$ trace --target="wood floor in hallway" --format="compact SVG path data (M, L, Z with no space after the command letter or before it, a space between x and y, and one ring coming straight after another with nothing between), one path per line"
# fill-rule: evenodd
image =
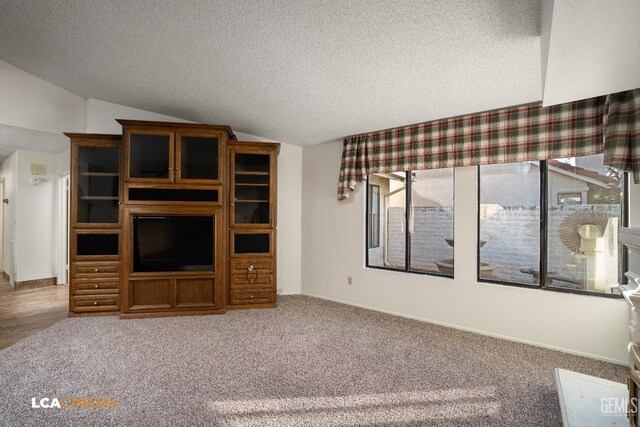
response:
M3 349L60 321L67 317L68 311L68 285L52 286L16 291L4 280L0 280L0 349Z

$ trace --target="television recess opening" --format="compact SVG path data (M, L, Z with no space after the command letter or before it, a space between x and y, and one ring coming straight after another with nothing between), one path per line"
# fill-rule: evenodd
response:
M214 233L215 219L214 215L206 216L141 216L133 217L133 272L195 271L213 271L215 254L214 245L215 237Z

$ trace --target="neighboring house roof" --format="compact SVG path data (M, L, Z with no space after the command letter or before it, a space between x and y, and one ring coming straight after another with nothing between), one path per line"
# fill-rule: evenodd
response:
M616 182L614 178L599 173L599 172L575 166L556 160L548 160L547 164L550 170L579 179L597 185L604 187L608 187Z

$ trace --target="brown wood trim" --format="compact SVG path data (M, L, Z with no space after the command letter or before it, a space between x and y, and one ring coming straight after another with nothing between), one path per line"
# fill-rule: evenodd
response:
M48 278L38 279L22 281L17 281L15 284L15 289L20 290L38 288L50 286L55 286L57 283L57 277L52 277Z
M86 312L78 313L70 311L67 317L73 318L76 317L85 317L106 316L116 316L120 313L116 311L94 312Z
M275 308L277 307L277 303L272 303L251 304L237 305L229 305L225 308L228 310L236 310L257 309L264 309Z
M10 283L10 276L6 271L2 271L2 278L5 280Z
M228 138L232 140L237 139L230 126L226 125L218 125L194 123L168 122L135 120L119 119L115 120L124 127L146 128L153 129L182 130L222 131L226 133Z
M108 134L86 133L81 133L65 132L64 135L72 139L79 141L90 141L97 140L101 141L108 140L113 140L113 142L122 141L122 134Z
M139 182L125 182L121 197L125 206L140 205L151 205L155 206L162 205L181 205L185 206L189 205L202 206L222 206L223 204L225 190L222 185L209 185L181 184L165 183L147 184ZM156 200L133 200L129 199L129 189L159 189L182 190L189 190L218 191L218 201L178 201Z
M228 143L229 148L244 148L254 150L264 150L269 153L275 150L275 155L279 154L281 143L269 142L243 141L234 140Z
M200 310L190 309L183 310L177 309L170 309L166 311L142 312L129 313L127 312L121 312L118 316L122 319L147 318L160 317L188 316L199 315L207 315L224 314L227 310L223 308L221 309L198 309Z

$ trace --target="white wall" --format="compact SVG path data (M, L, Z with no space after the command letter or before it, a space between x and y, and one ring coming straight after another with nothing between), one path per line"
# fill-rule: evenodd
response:
M277 237L278 275L278 288L282 290L282 294L295 294L301 292L301 238L302 168L302 148L291 144L281 143L281 148L278 160L278 233ZM85 114L86 122L86 133L122 133L122 128L114 119L119 118L141 120L151 120L181 122L192 122L185 120L94 99L87 99ZM240 132L235 132L238 139L244 141L278 142Z
M85 132L90 133L96 133L119 134L122 132L122 127L115 119L162 121L183 122L194 123L190 121L134 108L91 98L86 100L84 113L85 123Z
M543 105L547 106L633 89L640 87L640 45L638 41L640 37L640 2L636 0L619 0L613 1L591 0L544 0L542 4L541 41L543 88Z
M56 198L58 169L57 154L27 150L18 150L0 165L0 176L5 177L5 198L9 198L9 204L4 206L4 230L5 236L3 244L4 260L3 269L10 275L12 284L16 282L54 277L57 258L56 247L57 202ZM29 184L32 163L46 165L47 173L39 185Z
M304 148L303 154L302 246L302 293L478 332L620 363L626 363L628 309L623 300L480 283L476 281L476 249L477 175L475 167L457 168L455 178L455 256L457 268L454 279L368 269L364 267L364 243L365 233L364 193L362 185L347 201L337 202L337 186L341 160L342 142L338 141ZM633 189L636 206L640 187L636 185ZM347 285L347 276L353 276L353 286Z
M11 248L11 242L16 240L16 228L15 223L17 202L16 187L17 175L18 153L14 152L11 156L6 159L0 166L0 177L5 179L5 193L4 197L9 200L9 203L1 205L4 210L3 221L3 264L2 268L10 277L11 284L15 285L16 278L14 269L15 265L15 256L14 252Z
M60 176L66 173L70 173L70 149L67 149L56 155L57 159L57 175Z
M57 256L56 251L57 203L56 195L57 175L57 154L25 150L18 150L17 186L16 237L16 262L17 266L16 281L22 281L55 277ZM32 163L45 165L47 169L47 174L39 185L33 185L28 182L31 176L31 167Z
M278 161L278 203L277 216L278 232L277 236L278 288L282 290L282 294L296 294L301 293L301 287L302 275L301 271L302 255L302 167L303 151L302 147L289 144L282 144Z
M12 126L42 131L57 133L68 131L84 131L84 114L85 102L83 98L21 70L5 62L0 61L0 112L0 123Z

